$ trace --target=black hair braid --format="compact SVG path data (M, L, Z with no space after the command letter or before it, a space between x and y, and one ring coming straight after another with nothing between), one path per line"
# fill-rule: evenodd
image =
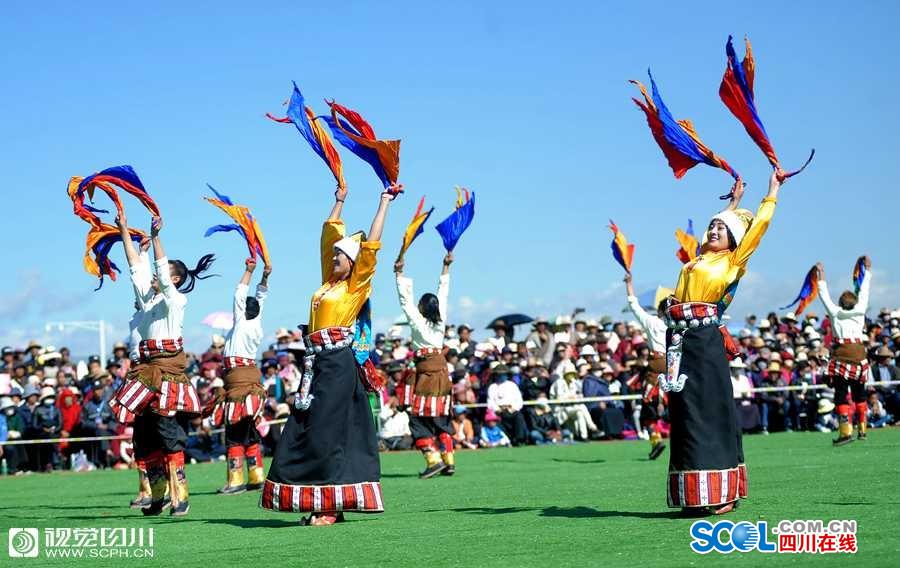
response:
M434 325L438 325L441 321L439 301L436 295L431 293L424 293L419 301L419 306L420 312L427 321Z
M177 275L179 275L181 279L177 287L178 290L183 293L188 293L193 290L197 280L202 280L214 276L219 276L215 274L202 275L211 267L215 259L215 255L210 253L202 256L194 269L187 269L186 265L180 260L171 261L174 267Z

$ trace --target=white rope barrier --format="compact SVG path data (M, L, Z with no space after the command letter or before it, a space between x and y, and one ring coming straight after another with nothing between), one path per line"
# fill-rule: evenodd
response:
M599 402L609 402L631 400L641 400L643 395L635 394L594 397L586 397L570 400L532 400L523 402L523 406L548 405L568 405ZM77 437L28 440L17 440L2 442L0 446L47 444L86 442L118 440L129 440L132 436L122 435L109 436ZM833 388L823 384L808 385L807 384L792 386L755 387L746 392L752 393L794 391L810 391L831 389ZM900 385L900 381L878 381L866 383L866 386L891 386ZM473 403L456 405L470 409L487 408L487 403ZM261 421L260 424L268 425L286 424L287 418L267 421ZM225 432L224 428L211 429L208 434L217 434ZM196 436L199 432L190 432L188 436ZM739 396L734 400L740 400Z

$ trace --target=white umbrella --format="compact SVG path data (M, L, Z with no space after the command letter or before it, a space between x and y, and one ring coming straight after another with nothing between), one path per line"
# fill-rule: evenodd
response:
M209 314L203 318L202 323L207 325L214 329L220 329L225 330L230 329L234 326L233 319L233 314L229 312L220 311Z

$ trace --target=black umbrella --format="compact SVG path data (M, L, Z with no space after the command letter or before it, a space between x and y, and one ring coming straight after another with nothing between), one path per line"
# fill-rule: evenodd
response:
M506 331L504 335L506 336L506 341L511 342L514 338L514 326L529 323L533 321L533 318L523 314L508 314L495 318L487 327L487 329L493 329L497 324L501 323L506 326Z
M522 314L508 314L495 318L485 329L492 329L499 323L505 324L508 327L534 322L532 317Z

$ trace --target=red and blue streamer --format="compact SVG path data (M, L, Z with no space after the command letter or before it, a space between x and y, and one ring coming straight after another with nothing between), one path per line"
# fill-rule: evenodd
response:
M99 284L95 291L102 288L105 276L109 276L111 280L116 281L116 273L121 271L109 258L109 254L113 245L122 241L118 227L102 223L98 226L93 227L89 230L86 240L86 248L83 260L83 266L87 272L99 278ZM147 235L138 229L129 228L130 239L138 244Z
M806 276L800 291L796 298L789 304L779 309L787 309L797 305L795 312L798 315L802 313L810 303L811 303L818 297L818 272L816 267L812 267L809 271Z
M424 226L428 219L434 211L434 206L427 211L423 211L425 200L424 195L420 201L412 219L405 231L400 251L398 255L398 260L403 258L405 254L415 239L424 232Z
M475 212L475 193L463 188L456 188L457 194L456 208L450 215L435 227L435 228L440 235L445 249L448 253L453 251L461 236L466 231L473 221Z
M350 151L370 165L386 189L396 184L399 176L399 160L400 140L378 140L372 127L359 113L332 101L326 101L331 110L331 116L317 117L325 120L337 140Z
M326 130L319 124L311 108L305 104L305 100L295 81L293 82L293 91L288 104L287 116L283 118L278 118L268 113L265 114L271 120L281 123L292 123L318 156L326 163L333 175L339 187L344 188L346 185L343 174L341 158Z
M729 36L726 44L727 66L719 90L719 94L722 101L731 112L741 123L750 137L762 151L772 166L779 171L783 171L778 158L756 108L754 90L755 64L749 39L745 37L745 57L739 65L732 41L733 37ZM802 167L795 171L783 174L780 178L785 179L793 176L804 170L816 154L813 148L809 157Z
M261 230L255 218L246 206L235 204L230 197L215 190L211 185L207 184L208 188L215 194L216 198L203 197L210 203L219 208L237 223L231 224L224 224L212 226L204 233L204 238L219 232L238 232L245 240L251 258L255 260L258 254L266 265L270 264L269 252Z
M649 95L644 85L635 80L629 81L640 89L644 100L632 99L644 113L654 138L662 150L676 178L681 179L688 170L700 163L724 170L736 180L740 180L740 175L722 158L716 154L700 140L691 121L686 119L676 120L664 103L652 75L648 69L648 74L651 84L652 96Z
M67 193L72 201L74 213L91 226L86 239L86 247L83 264L87 272L100 278L100 283L97 290L103 285L103 277L108 276L115 281L115 273L120 270L108 257L113 245L121 240L118 228L102 221L99 214L109 214L108 210L98 208L86 203L86 199L93 201L97 188L107 194L119 213L124 210L118 191L120 189L136 197L148 210L154 216L159 216L159 209L132 167L127 165L108 168L86 177L73 176L68 183ZM133 241L139 241L145 237L144 233L136 229L128 229Z
M854 266L852 277L854 289L854 292L858 295L864 278L867 272L867 269L865 265L865 257L860 257Z
M611 248L614 259L621 265L626 272L630 273L634 254L635 247L633 244L629 244L624 234L622 233L614 222L610 220L609 227L613 233L613 239L611 243Z

